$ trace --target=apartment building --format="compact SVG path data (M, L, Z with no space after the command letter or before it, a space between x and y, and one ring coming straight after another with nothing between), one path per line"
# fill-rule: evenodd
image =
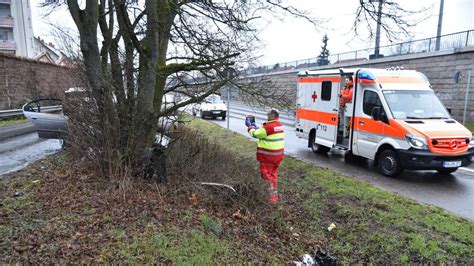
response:
M35 50L32 24L30 0L0 0L0 53L7 53L25 57L34 58L36 54Z

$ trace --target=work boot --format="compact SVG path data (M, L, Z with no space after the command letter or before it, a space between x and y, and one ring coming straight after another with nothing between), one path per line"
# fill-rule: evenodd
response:
M267 199L270 203L275 204L278 202L278 193L276 188L270 187L269 186L268 191Z
M278 202L278 195L274 194L276 195L269 195L267 196L267 200L272 204L277 204Z

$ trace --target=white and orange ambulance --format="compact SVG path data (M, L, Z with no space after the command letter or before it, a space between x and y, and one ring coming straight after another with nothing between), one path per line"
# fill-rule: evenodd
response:
M470 164L474 150L471 146L471 132L461 124L454 120L433 91L426 76L419 72L411 70L387 69L336 69L320 71L306 71L298 73L298 83L296 121L296 133L298 137L308 139L308 145L314 152L325 153L334 148L348 151L355 155L373 160L382 174L389 176L398 176L403 169L422 170L436 170L443 174L448 174Z

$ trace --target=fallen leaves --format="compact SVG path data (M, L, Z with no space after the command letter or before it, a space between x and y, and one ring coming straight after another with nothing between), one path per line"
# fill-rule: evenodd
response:
M5 206L0 205L0 228L11 228L10 232L0 239L0 262L49 263L63 264L69 262L96 263L103 259L104 254L118 263L124 259L115 253L119 243L133 241L133 237L142 232L146 224L155 223L159 231L166 232L171 226L183 231L201 229L213 233L223 241L232 245L234 251L252 261L266 262L269 253L282 260L299 255L293 253L295 245L307 249L315 245L314 240L303 238L299 225L307 222L298 215L301 211L298 206L285 206L284 210L275 210L263 206L259 209L226 208L225 206L213 204L196 193L162 197L157 196L156 188L137 181L135 186L125 193L111 189L108 181L82 173L79 165L66 170L56 162L54 156L39 163L47 165L47 170L37 170L37 164L33 164L21 172L14 173L16 177L0 189L0 196L11 197L17 191L23 191L22 187L29 184L28 195L34 201L19 212L5 212ZM167 195L167 186L161 188L160 195ZM199 219L205 215L213 219ZM173 187L169 187L169 191L175 191ZM182 214L188 209L187 215Z
M233 218L241 220L245 218L243 216L241 213L240 209L238 210L234 213L232 215Z

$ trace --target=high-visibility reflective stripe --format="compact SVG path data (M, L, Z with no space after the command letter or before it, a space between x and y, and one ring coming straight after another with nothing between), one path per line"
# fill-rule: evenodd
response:
M273 139L284 138L284 133L282 132L278 133L277 133L270 135L266 136L265 139Z
M279 138L277 139L266 139L263 141L272 142L284 141L284 138Z
M259 139L257 147L258 146L259 148L263 148L270 151L283 149L284 147L284 134L282 131L281 133L277 133L267 136L263 139Z
M263 139L261 141L260 139L257 145L260 148L264 148L270 150L276 150L283 149L284 147L284 141L281 140L279 141L274 142Z
M276 152L265 151L261 150L257 150L257 153L268 155L281 155L285 152L282 151Z

